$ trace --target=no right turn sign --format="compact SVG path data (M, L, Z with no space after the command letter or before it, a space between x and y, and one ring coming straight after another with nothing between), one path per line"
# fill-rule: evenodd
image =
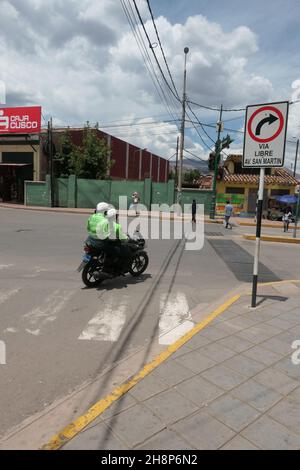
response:
M247 106L246 112L244 144L243 159L243 167L256 167L260 168L267 167L282 167L284 164L284 159L288 112L288 101L273 103Z

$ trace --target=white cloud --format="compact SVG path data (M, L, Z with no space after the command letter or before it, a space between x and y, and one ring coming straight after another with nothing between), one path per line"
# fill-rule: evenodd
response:
M122 10L120 2L113 0L54 0L47 2L40 0L0 0L1 15L0 22L0 79L6 81L8 104L42 104L45 115L52 115L57 123L77 125L87 120L101 123L130 116L166 114L166 110L156 92L142 61L140 53ZM200 14L188 18L184 24L173 24L161 15L156 22L171 70L180 95L182 84L183 48L189 45L188 66L188 96L195 101L208 105L240 106L253 102L267 101L273 93L272 84L267 78L249 70L249 61L259 50L257 37L248 27L240 26L226 33L219 24L211 22ZM146 126L138 131L134 127L126 134L119 132L120 136L168 157L175 151L176 139L175 124L167 123L161 126L159 135L150 135ZM199 156L207 156L207 149L187 136L186 145ZM153 42L157 42L151 22L147 21L146 27ZM138 2L144 18L149 18L145 2ZM160 59L159 48L155 48L156 53Z

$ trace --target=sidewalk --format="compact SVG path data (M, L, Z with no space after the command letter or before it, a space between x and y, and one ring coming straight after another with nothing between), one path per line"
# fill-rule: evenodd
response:
M67 213L74 214L88 215L93 212L93 208L70 208L54 207L56 208L37 206L29 206L18 204L0 203L0 207L14 209L31 210L45 212ZM242 226L256 227L256 223L254 222L254 218L245 218L233 217L232 219L233 223ZM263 219L262 224L263 227L274 228L282 229L282 222L278 221L272 221ZM211 220L208 215L205 215L205 221L208 223L218 223L222 224L224 221L224 217L220 216L216 216L214 220ZM151 212L151 217L169 217L168 213ZM140 215L143 217L148 217L148 213L141 211ZM127 214L134 216L134 211L129 211L128 209ZM175 213L174 215L174 219L181 219ZM120 211L120 215L125 215L126 211ZM187 214L186 217L189 221L191 215ZM300 229L300 226L297 228Z
M249 309L250 297L247 291L221 314L222 309L216 312L212 321L199 328L196 334L110 406L84 429L63 446L63 450L80 449L148 449L181 449L300 449L300 354L291 345L296 339L300 350L300 282L290 281L259 286L258 308ZM299 365L293 364L291 358L293 353L299 360ZM72 434L72 423L67 429ZM88 418L88 412L80 421Z

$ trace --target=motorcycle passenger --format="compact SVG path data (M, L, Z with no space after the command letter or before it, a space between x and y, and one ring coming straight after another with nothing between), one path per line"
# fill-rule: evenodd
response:
M107 212L108 226L108 230L109 234L108 239L108 245L110 245L109 249L111 256L115 258L114 262L123 273L127 270L131 252L127 244L128 238L126 234L124 233L120 224L116 222L117 218L117 213L115 209L111 209Z
M90 216L87 223L87 230L89 235L87 241L93 248L103 249L104 243L108 236L108 222L106 217L109 206L106 202L101 202L97 205L95 213Z

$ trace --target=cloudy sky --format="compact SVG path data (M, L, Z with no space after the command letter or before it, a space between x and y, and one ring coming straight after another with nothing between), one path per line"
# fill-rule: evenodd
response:
M44 123L52 115L56 125L81 125L88 120L92 123L98 122L103 129L112 134L158 153L167 158L175 152L180 115L180 104L171 94L162 79L142 28L138 30L133 0L0 0L0 100L4 101L3 82L6 87L6 105L23 105L40 104L43 108ZM190 50L187 59L187 94L189 100L213 108L219 108L221 103L228 109L244 108L247 104L300 99L299 34L300 0L254 0L250 2L235 0L149 0L170 70L178 93L182 95L183 49L187 45ZM207 127L194 129L191 123L187 123L186 149L202 158L206 158L216 136L215 128ZM238 150L242 148L244 111L224 112L225 125L235 139L232 149ZM166 78L172 86L159 48L146 0L135 0ZM300 135L300 103L290 106L287 154L289 167L295 151L294 139ZM203 108L191 107L201 122L214 125L219 113ZM189 110L189 120L196 120ZM131 20L135 36L127 19Z

